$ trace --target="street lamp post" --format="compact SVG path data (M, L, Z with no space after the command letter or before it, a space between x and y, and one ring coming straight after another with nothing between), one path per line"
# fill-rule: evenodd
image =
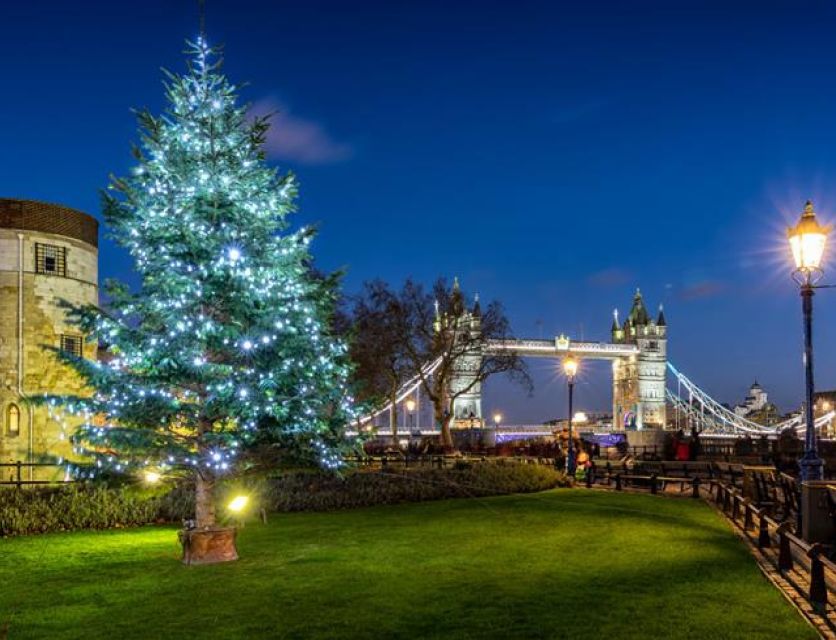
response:
M574 382L578 367L578 361L574 358L570 356L563 360L564 372L567 378L568 388L568 433L569 435L565 469L568 476L573 477L576 469L576 462L573 432L573 396Z
M823 479L823 461L818 457L813 412L814 379L813 373L812 328L812 300L815 288L821 288L817 283L823 274L821 263L830 226L821 226L816 219L812 203L808 200L797 226L786 230L796 268L793 274L794 280L799 284L802 301L804 344L803 362L805 369L805 439L804 454L799 462L801 481Z
M496 411L493 415L493 420L495 429L499 430L498 429L502 419L502 414Z
M411 398L405 402L407 410L409 414L409 431L411 436L414 426L414 411L416 407L415 401Z

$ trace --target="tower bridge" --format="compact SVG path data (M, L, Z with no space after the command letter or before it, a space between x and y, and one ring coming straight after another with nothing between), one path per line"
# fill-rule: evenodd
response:
M563 359L571 356L580 359L606 360L612 362L613 406L613 424L615 428L663 428L666 424L667 324L661 305L656 319L652 319L646 308L641 292L637 289L629 314L623 323L619 323L617 310L613 317L610 342L575 341L562 334L551 340L518 339L485 341L482 352L465 357L450 385L455 389L463 389L472 384L472 389L454 400L453 414L456 421L482 421L481 400L481 384L472 382L479 369L473 363L484 355L513 352L522 357ZM465 313L463 320L471 332L477 327L478 307L474 304L474 309Z
M481 383L477 380L481 359L487 355L512 352L522 357L563 359L571 356L578 359L611 361L612 367L613 430L656 428L696 429L706 435L743 436L774 436L786 429L804 430L800 413L778 424L767 426L749 420L722 405L667 360L668 326L661 304L655 320L648 312L641 294L637 289L627 318L620 323L617 310L613 316L609 342L576 341L562 334L552 339L517 339L474 341L480 347L472 349L455 363L450 388L453 393L462 392L454 399L452 427L464 428L484 425ZM381 417L400 410L406 419L405 403L410 399L417 410L417 420L409 425L412 431L435 434L437 426L420 412L430 404L421 400L422 378L417 375L405 383L396 395L396 405L386 404L360 420L361 425L373 424ZM461 308L456 319L455 331L479 335L481 317L478 299L470 310ZM510 434L525 435L549 435L552 429L546 425L517 425L500 428ZM836 415L836 410L815 417L815 427L821 431ZM423 378L431 377L441 364L439 359L423 367ZM444 319L436 312L436 331L445 327Z

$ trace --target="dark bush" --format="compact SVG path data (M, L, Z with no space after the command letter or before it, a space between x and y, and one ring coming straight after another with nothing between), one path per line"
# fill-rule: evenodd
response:
M547 466L500 461L493 462L457 463L453 469L420 468L375 470L352 470L340 476L310 470L285 472L280 475L229 481L221 486L219 501L223 505L232 494L245 490L254 497L253 502L271 511L325 511L374 505L540 491L568 484L565 475ZM154 492L130 486L114 487L81 484L47 488L13 489L0 490L0 536L8 536L82 529L98 529L133 526L156 522L178 522L194 513L193 493L188 483L182 483L166 492Z
M0 489L0 535L4 536L84 529L101 529L125 526L135 526L157 520L164 498L130 487L110 488L103 484L95 485L83 485L79 484L56 487L23 489Z
M341 477L314 472L302 471L267 479L261 491L264 504L272 511L325 511L375 505L465 497L486 496L540 491L568 484L566 476L549 466L494 462L459 463L452 469L421 468L354 471Z

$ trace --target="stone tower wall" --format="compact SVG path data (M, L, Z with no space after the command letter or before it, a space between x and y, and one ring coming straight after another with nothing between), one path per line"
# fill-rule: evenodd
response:
M46 455L66 456L70 446L61 437L60 425L50 419L44 407L32 407L26 398L49 393L77 393L83 391L82 381L71 369L60 363L47 347L62 348L62 336L83 338L77 329L68 324L65 310L60 305L61 299L76 304L98 304L98 270L97 221L86 214L62 207L38 202L0 199L0 462L37 460ZM61 257L60 273L47 272L52 265L45 263L42 250L39 269L36 245L56 247ZM96 359L96 345L81 340L83 357ZM15 430L12 413L16 410L20 413ZM4 476L8 476L9 470L3 469Z
M665 396L667 363L666 347L667 343L665 327L652 325L644 327L637 340L640 352L637 359L638 415L640 419L637 424L641 428L664 428L666 424L666 400Z
M612 330L613 343L634 344L640 349L638 354L613 361L613 429L623 429L634 425L638 429L653 428L665 428L667 423L666 408L667 344L667 326L661 313L657 322L649 318L639 293L637 291L631 316L635 314L640 318L637 324L625 323L619 326L616 315Z

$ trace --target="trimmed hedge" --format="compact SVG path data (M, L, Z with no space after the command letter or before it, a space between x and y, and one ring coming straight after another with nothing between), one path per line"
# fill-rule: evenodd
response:
M244 489L257 497L255 502L270 511L326 511L374 505L540 491L568 484L566 476L550 467L499 461L495 462L460 463L452 469L413 468L402 470L352 470L342 476L336 476L317 471L291 471L277 476L228 481L219 489L219 503L224 504L229 496ZM114 488L101 484L79 484L45 488L0 489L0 536L9 536L83 529L100 529L134 526L158 522L179 522L193 513L193 492L188 484L184 483L164 494L127 486Z
M480 462L460 465L453 469L420 468L353 472L340 477L311 472L296 472L269 479L260 490L261 500L268 510L285 512L298 511L327 511L385 504L520 493L535 492L568 485L566 476L550 467L538 465L526 465L513 462Z
M145 524L156 520L160 511L161 500L129 487L111 488L104 485L85 485L79 484L56 487L24 489L20 490L9 488L0 490L0 535L6 536L83 529L101 529Z

